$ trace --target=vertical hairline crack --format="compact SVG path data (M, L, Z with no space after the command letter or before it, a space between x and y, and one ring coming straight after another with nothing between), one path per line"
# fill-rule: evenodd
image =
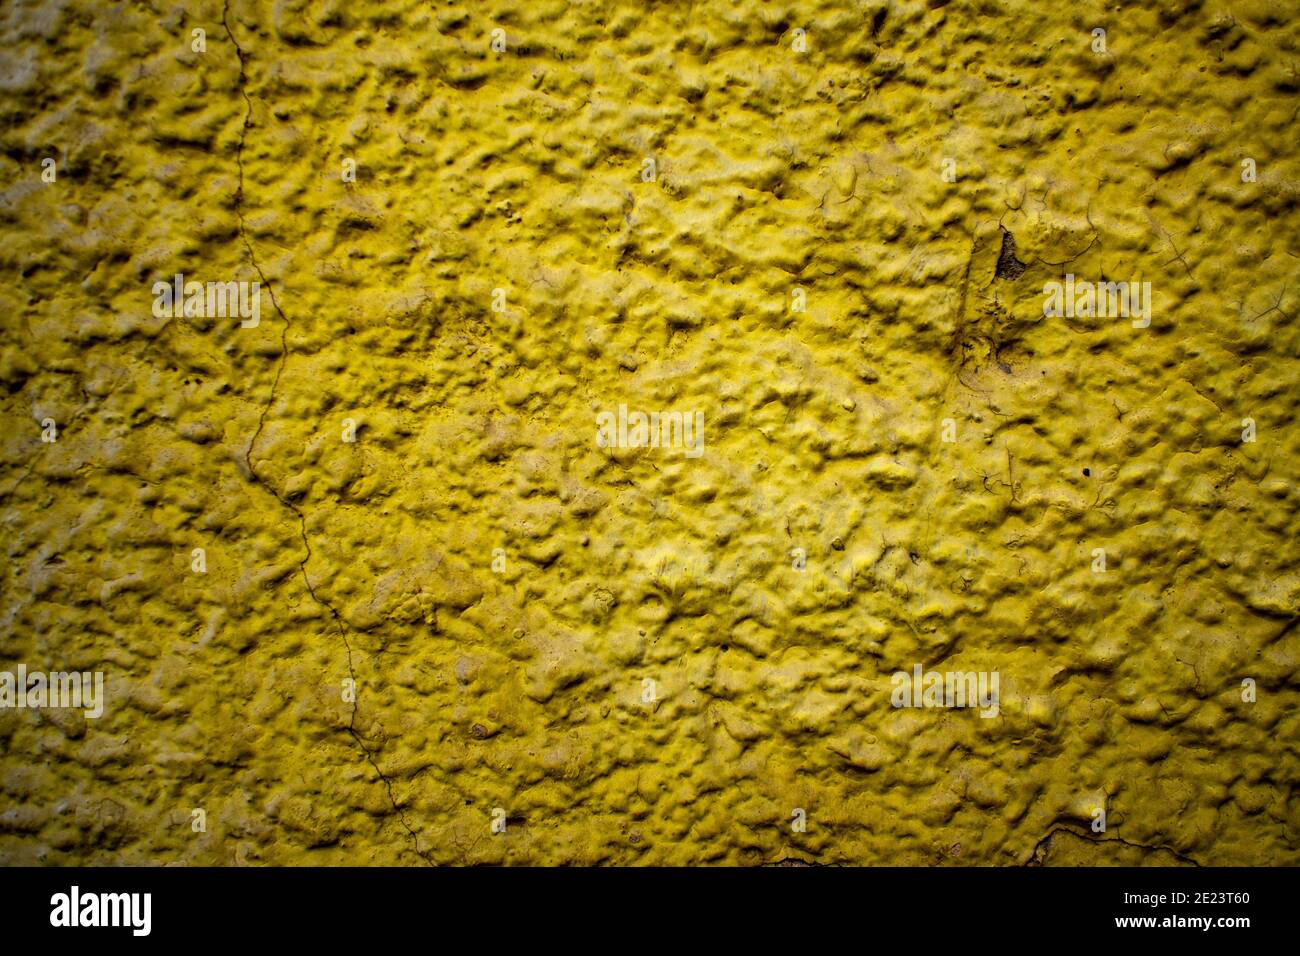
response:
M281 351L269 398L260 413L257 427L245 451L245 464L252 481L272 495L279 503L297 516L305 555L298 564L305 586L312 600L328 611L345 646L348 671L354 690L351 710L346 731L360 749L382 783L400 822L411 838L413 851L426 862L432 864L429 853L420 849L418 836L409 823L395 796L391 780L381 769L373 751L366 745L355 727L357 708L356 679L347 622L332 604L318 595L307 570L312 554L304 512L281 494L257 472L253 459L254 448L264 429L267 416L275 401L288 356L287 335L291 322L279 304L273 287L263 271L247 233L244 212L244 185L245 175L243 158L248 129L252 126L253 103L247 89L247 53L237 40L228 20L230 2L225 0L222 11L222 26L235 49L239 62L238 88L246 106L236 154L238 183L234 197L234 209L238 222L240 239L246 250L252 267L270 296L274 310L281 320Z

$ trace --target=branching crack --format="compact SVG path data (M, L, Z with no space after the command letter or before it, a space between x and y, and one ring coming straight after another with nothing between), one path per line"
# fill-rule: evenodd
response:
M238 221L240 238L247 252L251 265L270 296L274 310L281 321L281 353L268 401L261 411L256 430L245 452L245 464L252 481L266 490L285 508L293 512L298 519L305 556L298 564L306 588L313 601L329 612L346 649L348 671L354 691L347 733L361 750L366 760L383 784L395 812L411 838L414 852L428 863L433 864L429 854L420 849L418 836L409 823L395 796L391 780L381 769L373 751L367 746L355 727L357 704L355 689L357 685L347 622L332 604L317 594L307 570L312 554L305 517L302 511L259 475L254 464L253 452L275 400L288 357L287 334L291 323L279 303L272 285L262 270L247 234L244 213L244 170L243 157L247 133L252 123L252 100L247 89L246 61L248 55L236 38L228 22L229 0L225 0L222 12L222 24L237 53L240 65L238 84L240 93L246 104L246 110L237 151L238 183L234 199L234 208Z
M1151 845L1131 842L1119 837L1095 839L1071 827L1064 825L1058 825L1050 830L1035 846L1024 866L1041 866L1049 844L1058 833L1067 833L1087 842L1098 843L1115 842L1134 848L1149 851L1162 850L1169 853L1179 860L1196 867L1202 866L1197 861L1166 845L1161 844Z
M1091 199L1084 217L1092 231L1092 235L1087 245L1080 251L1059 262L1043 259L1037 260L1043 263L1054 267L1058 267L1070 264L1089 252L1099 239L1099 232L1091 219Z

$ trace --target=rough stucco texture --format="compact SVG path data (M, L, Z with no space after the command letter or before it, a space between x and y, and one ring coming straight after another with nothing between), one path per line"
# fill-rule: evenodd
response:
M363 864L484 863L1297 864L1300 545L1297 541L1300 23L1293 1L1106 5L1067 2L615 3L133 2L17 0L1 16L0 664L105 674L104 716L60 709L0 711L0 859L6 863ZM1000 712L891 706L892 673L915 667L1000 674ZM596 414L619 407L703 413L705 450L598 447ZM155 281L262 281L261 319L153 314ZM1150 318L1044 315L1045 284L1075 279L1150 282Z

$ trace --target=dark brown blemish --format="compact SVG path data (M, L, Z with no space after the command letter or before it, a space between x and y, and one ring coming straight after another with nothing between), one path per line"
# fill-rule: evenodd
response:
M1018 259L1015 254L1016 248L1014 237L1005 227L1001 227L1002 237L1002 244L995 271L995 278L1000 279L1017 279L1026 271L1026 264Z

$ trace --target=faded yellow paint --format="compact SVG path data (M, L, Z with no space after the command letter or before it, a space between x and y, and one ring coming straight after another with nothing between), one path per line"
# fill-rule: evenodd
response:
M4 549L0 665L105 673L105 712L0 710L0 861L8 863L979 863L1297 863L1297 850L1297 367L1300 31L1288 3L1157 4L1121 11L1061 2L646 3L187 2L172 4L8 3L0 23L3 104L0 394ZM998 710L892 707L893 673L996 672ZM630 411L703 414L703 449L600 447L597 415ZM154 282L261 282L261 318L154 315ZM1150 282L1150 318L1044 315L1047 283Z

